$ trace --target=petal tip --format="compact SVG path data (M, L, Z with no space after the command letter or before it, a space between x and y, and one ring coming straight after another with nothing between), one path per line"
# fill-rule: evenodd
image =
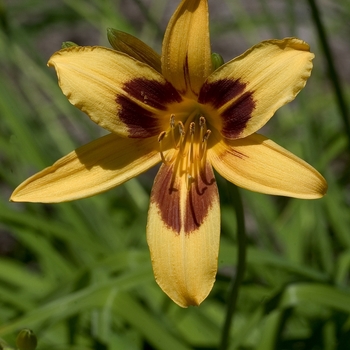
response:
M328 184L325 178L315 169L310 166L313 170L314 174L317 178L318 179L313 181L313 187L310 186L310 192L305 194L304 198L300 196L300 198L305 199L319 199L323 197L327 194L328 188Z
M328 184L326 180L322 177L322 179L321 183L319 187L319 193L318 191L319 196L316 198L321 198L327 194L328 188Z
M179 306L183 308L187 308L191 306L199 306L207 297L210 292L211 288L210 288L209 292L204 294L196 293L191 293L190 294L188 290L179 291L174 289L168 288L161 283L157 277L155 279L157 283L163 291L171 300Z
M20 190L20 186L22 186L21 185L17 186L17 188L15 188L11 195L9 199L9 202L23 202L23 199L21 199L19 194Z

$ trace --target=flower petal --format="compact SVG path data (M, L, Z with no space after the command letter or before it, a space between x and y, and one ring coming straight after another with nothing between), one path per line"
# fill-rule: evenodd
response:
M148 216L147 233L147 239L151 254L152 263L156 281L167 295L176 303L182 307L186 307L190 305L198 305L206 298L213 286L217 270L217 263L219 247L220 223L220 210L218 193L213 171L210 165L206 164L206 175L191 184L189 190L186 184L187 180L186 176L179 177L173 176L173 165L168 166L163 164L156 177L152 191L151 200Z
M120 51L138 60L147 64L159 72L161 72L161 62L160 55L142 41L135 37L129 34L112 28L108 28L107 31L109 41L111 45L115 50Z
M225 178L231 182L241 187L254 191L269 194L286 196L298 198L311 199L322 197L327 192L327 183L320 173L307 163L262 135L254 134L243 139L235 140L221 140L210 149L208 151L208 158L216 170Z
M92 120L104 128L121 136L136 137L148 137L157 135L168 126L169 118L163 118L163 114L168 114L167 109L169 104L180 102L182 99L173 86L169 83L157 72L147 65L123 53L101 47L73 47L56 52L50 59L48 65L56 68L60 87L71 103L89 115Z
M224 137L232 139L245 137L259 130L273 115L278 108L293 100L306 83L311 73L313 54L309 52L309 46L304 42L295 38L285 38L287 39L265 41L253 47L240 56L222 66L211 75L202 87L199 97L199 102L213 106L213 123L221 132Z
M173 84L178 91L185 95L192 97L197 96L202 85L212 71L208 16L208 7L207 0L183 0L172 17L168 25L165 35L162 48L162 71L165 78Z
M31 177L18 186L13 193L10 200L18 202L44 202L42 203L68 201L88 197L106 191L136 176L150 168L160 161L160 157L157 150L158 143L156 138L145 139L134 139L122 138L113 134L109 134L77 149L59 160L51 166L36 174Z

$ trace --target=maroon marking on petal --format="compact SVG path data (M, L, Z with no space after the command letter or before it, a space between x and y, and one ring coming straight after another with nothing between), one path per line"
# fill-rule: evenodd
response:
M179 188L174 187L176 186L173 180L173 176L174 166L162 164L155 179L154 184L152 189L151 200L153 202L157 205L162 219L166 226L171 229L176 233L180 233L182 224L180 208L180 193Z
M246 154L242 154L244 153L238 151L233 148L229 150L228 153L230 153L230 154L239 158L243 160L247 158L249 158Z
M218 109L233 100L236 100L227 107L221 115L223 124L222 133L225 137L232 138L240 137L239 136L248 122L255 107L255 103L253 99L253 92L244 92L246 85L238 80L222 79L211 83L206 82L202 87L197 101L203 104L209 104L213 106L213 108Z
M238 151L232 145L228 147L221 153L223 154L218 155L218 158L223 161L226 161L224 160L227 155L237 157L243 160L249 158L246 154L243 153ZM238 145L240 145L240 141L243 139L238 139L240 140L235 140L233 141L238 142Z
M158 135L162 130L161 126L157 118L153 116L151 112L145 109L127 97L121 95L117 95L116 101L121 107L118 112L119 117L123 123L127 125L129 133L129 138L145 138L153 136Z
M247 85L240 82L239 79L235 80L227 79L222 79L211 83L205 82L202 87L199 95L198 102L204 104L211 104L214 108L218 109L219 108L242 93Z
M123 85L123 89L130 97L124 95L116 95L116 101L121 107L118 112L119 117L123 123L127 125L129 133L129 137L134 138L144 138L157 135L162 131L161 126L158 120L159 116L157 116L147 109L147 105L162 111L166 111L168 104L181 102L182 98L175 88L168 82L163 83L153 80L149 80L141 78L137 78L129 81ZM141 102L140 104L130 98L131 97Z
M218 200L218 194L217 187L213 171L211 166L208 162L202 174L196 179L197 181L191 185L190 191L188 191L188 195L187 200L185 217L184 224L184 230L186 234L190 234L199 228L206 218L214 200Z
M188 60L188 56L186 53L186 55L183 66L183 70L185 85L186 86L184 90L180 92L182 92L184 94L190 89L192 93L196 96L198 96L198 92L194 90L192 85L191 82L191 74Z
M199 229L200 225L204 222L212 205L213 201L218 199L218 193L213 171L210 164L207 162L205 173L197 177L195 182L190 185L191 187L189 191L186 190L181 192L179 185L186 186L184 182L180 183L179 179L173 178L174 165L162 165L155 179L152 190L151 201L156 204L160 215L165 225L174 232L179 234L182 227L185 234L190 234ZM180 194L186 195L186 200L185 213L181 213L180 204Z
M182 93L184 93L188 90L188 86L190 85L189 75L190 76L188 60L188 56L186 53L186 55L183 66L184 79L186 87L185 91Z
M230 138L235 138L239 137L242 131L243 131L251 117L252 113L255 108L255 102L253 98L253 92L246 92L229 106L221 115L223 122L223 126L221 132L225 137Z
M177 91L170 82L161 83L155 80L149 80L142 78L138 78L129 81L124 84L123 88L129 95L145 104L160 110L167 110L167 105L173 103L180 103L182 99L181 95Z

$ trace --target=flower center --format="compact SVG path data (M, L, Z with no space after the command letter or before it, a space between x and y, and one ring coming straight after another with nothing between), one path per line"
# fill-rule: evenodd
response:
M175 168L174 175L182 176L186 176L188 189L190 188L191 184L195 182L197 177L204 169L206 162L206 154L208 145L208 141L211 131L207 127L205 118L196 112L195 112L186 119L185 126L182 121L176 121L176 117L173 113L170 117L170 126L168 131L163 131L159 134L158 139L161 159L165 165L174 164Z

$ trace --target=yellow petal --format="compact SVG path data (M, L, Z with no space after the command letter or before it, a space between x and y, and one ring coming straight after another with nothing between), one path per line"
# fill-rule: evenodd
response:
M167 117L164 125L163 116L167 111L167 105L173 102L180 102L182 99L173 86L169 83L157 72L147 65L123 53L101 47L73 47L56 52L50 59L48 65L56 68L60 87L71 103L87 114L96 123L108 130L122 136L135 137L149 137L157 135L168 126L169 119Z
M272 40L263 42L253 47L240 56L222 66L211 75L203 86L199 98L200 103L212 105L213 123L221 132L224 137L232 139L245 137L259 130L273 115L278 108L293 100L306 83L311 73L313 54L309 52L309 46L304 42L295 38L287 38L283 40Z
M133 139L121 138L113 134L109 134L77 149L59 160L51 166L36 174L31 177L18 186L13 193L10 200L18 202L44 202L42 203L68 201L86 197L106 191L142 173L160 161L160 157L157 150L158 144L156 138L146 139Z
M192 97L197 96L201 86L212 71L208 16L208 7L207 0L183 0L172 17L168 25L165 35L162 48L162 71L165 78L173 84L178 91L185 95Z
M109 41L111 45L115 50L120 51L138 60L147 64L159 72L161 72L161 62L160 55L142 41L135 37L129 34L112 28L108 28L107 31Z
M320 173L307 163L262 135L254 134L243 139L235 140L221 140L210 149L208 151L208 157L217 171L225 178L238 186L254 191L269 194L286 196L298 198L311 199L322 197L327 192L327 183Z
M218 193L211 165L206 164L206 175L192 183L188 191L186 184L187 180L185 174L181 178L173 176L173 165L168 166L163 164L156 177L152 191L151 200L148 216L147 233L147 239L151 254L152 264L156 280L165 293L176 303L182 307L186 307L190 305L199 305L207 296L211 290L215 280L219 247L220 223L220 210Z

